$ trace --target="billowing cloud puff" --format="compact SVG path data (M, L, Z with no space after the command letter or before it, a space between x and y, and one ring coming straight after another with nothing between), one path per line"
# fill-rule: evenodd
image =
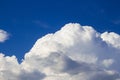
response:
M110 33L106 32L101 35L102 39L108 43L108 44L114 46L112 47L120 48L120 35L117 34L113 32Z
M2 53L0 56L0 66L1 64L0 68L0 80L120 80L120 68L119 70L120 62L119 64L120 58L119 60L120 52L120 35L117 34L112 32L108 33L109 32L101 33L100 33L95 30L90 26L80 26L82 25L75 23L76 24L69 23L71 24L67 24L54 34L48 34L45 36L37 40L35 44L29 52L25 54L24 60L19 64L15 56L10 57L8 56L5 57Z
M8 39L8 33L5 31L0 29L0 42L3 42Z

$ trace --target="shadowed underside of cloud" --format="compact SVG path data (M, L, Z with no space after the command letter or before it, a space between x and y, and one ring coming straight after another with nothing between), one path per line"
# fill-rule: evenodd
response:
M120 35L117 34L112 32L108 33L109 32L100 33L95 30L90 26L82 26L79 24L75 23L71 23L67 24L54 34L48 34L45 36L37 40L35 44L29 52L25 54L24 61L20 64L19 64L15 56L9 57L10 56L5 56L1 52L0 59L0 80L120 80L120 68L119 70L120 62L119 64L120 58L119 60L120 52Z

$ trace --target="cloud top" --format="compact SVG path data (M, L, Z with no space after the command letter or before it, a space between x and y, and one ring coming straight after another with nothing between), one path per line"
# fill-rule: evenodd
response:
M80 24L76 23L70 23L68 24L67 24L58 31L54 33L50 34L48 34L37 40L36 42L28 53L26 53L23 62L19 64L16 57L14 56L10 57L3 54L0 55L0 66L1 64L0 68L0 79L3 80L10 80L8 79L17 80L67 80L119 80L120 78L120 68L119 70L120 62L119 64L120 58L119 60L120 53L119 55L120 50L119 46L120 40L119 35L115 33L111 33L104 32L106 33L100 33L95 30L90 26L81 26ZM6 66L9 65L11 66Z

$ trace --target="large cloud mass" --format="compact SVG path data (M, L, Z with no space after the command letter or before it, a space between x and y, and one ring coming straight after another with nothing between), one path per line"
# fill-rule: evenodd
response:
M69 23L71 24L66 24L62 29L53 34L48 34L45 36L37 40L35 44L29 52L25 54L24 61L20 64L18 63L16 58L15 56L9 57L10 56L5 56L1 52L0 59L0 80L120 80L120 68L119 70L120 62L119 64L120 58L119 60L120 52L120 35L113 32L107 33L109 32L100 33L95 30L90 26L82 26L79 24L75 24Z

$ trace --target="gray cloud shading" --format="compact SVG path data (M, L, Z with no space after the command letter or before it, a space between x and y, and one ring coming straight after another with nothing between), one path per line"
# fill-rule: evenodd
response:
M17 80L19 79L20 80L42 80L45 76L45 75L38 71L34 71L30 72L22 71L20 75L19 75Z

